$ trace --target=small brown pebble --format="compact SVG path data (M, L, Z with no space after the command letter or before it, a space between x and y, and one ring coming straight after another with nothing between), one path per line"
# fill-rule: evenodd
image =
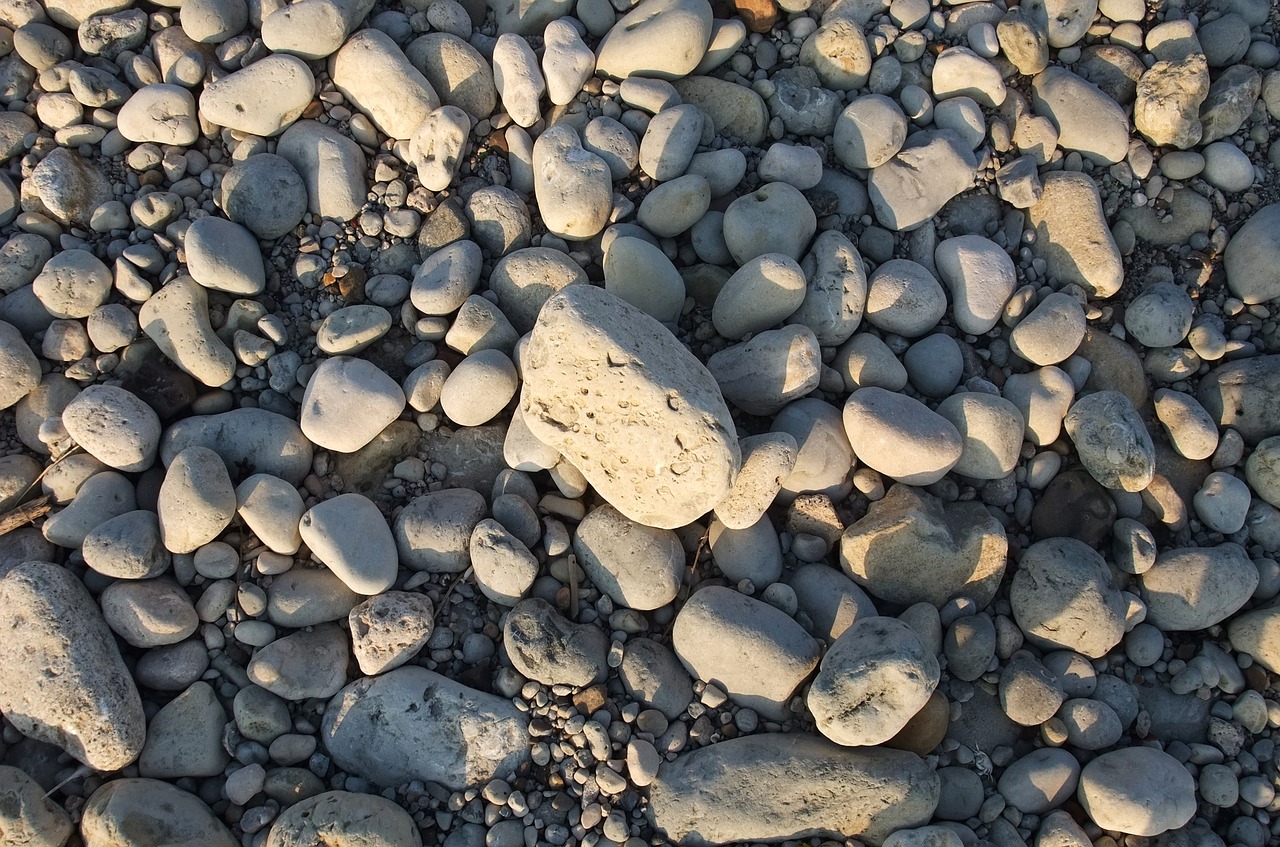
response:
M606 700L606 690L604 684L596 684L582 690L573 695L573 702L580 715L589 716L604 707Z
M770 31L779 18L779 10L774 0L734 0L734 7L741 16L751 32L766 33Z

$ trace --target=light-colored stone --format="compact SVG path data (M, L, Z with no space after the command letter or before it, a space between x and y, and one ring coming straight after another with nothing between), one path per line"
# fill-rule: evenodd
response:
M139 323L143 331L169 359L206 386L221 387L231 380L235 374L236 361L231 349L216 335L210 323L206 290L188 276L179 276L148 298L139 311Z
M679 79L691 73L701 61L711 38L712 11L706 0L644 0L616 22L597 48L596 68L602 75L617 79L633 76Z
M858 619L832 644L823 657L819 671L806 697L806 703L814 715L817 728L829 739L845 746L875 746L893 738L926 703L937 686L940 670L935 656L926 650L916 635L905 623L889 617L867 617Z
M61 566L44 562L29 562L12 569L0 582L0 626L7 632L20 631L23 637L0 640L0 707L9 722L24 735L61 747L81 762L101 771L113 771L132 763L140 753L145 739L145 719L138 691L94 599L75 576Z
M395 581L398 564L396 544L386 520L372 501L357 493L346 493L316 505L302 515L299 525L300 537L315 557L341 578L350 589L361 595L376 595L389 588Z
M844 426L855 455L865 464L893 479L911 485L929 485L941 479L961 459L962 439L952 423L914 398L875 387L859 389L849 396L843 410Z
M401 49L389 35L375 28L358 31L345 43L332 59L331 76L334 84L356 108L367 114L374 124L393 139L406 140L412 137L415 131L441 103L430 83L410 62Z
M573 536L573 548L579 563L596 586L620 605L643 611L660 608L673 600L680 585L685 563L685 554L675 533L669 530L651 528L631 521L611 506L605 505L591 511L578 526Z
M1120 253L1105 219L1096 186L1091 178L1082 174L1062 171L1046 174L1043 178L1043 192L1039 202L1027 210L1028 222L1037 234L1031 251L1046 261L1048 274L1061 284L1076 283L1094 297L1107 298L1118 292L1123 281Z
M227 75L205 86L200 96L199 109L201 117L214 124L249 134L268 137L280 134L299 118L315 92L315 80L307 64L295 56L276 54L265 57L243 69Z
M848 527L840 540L840 564L845 573L871 593L886 600L905 605L924 601L940 607L955 597L967 597L983 608L994 596L1005 570L1008 542L1002 527L982 506L973 502L945 503L919 489L900 484L892 487L884 498L873 503L866 516Z
M169 464L159 491L157 506L161 536L166 548L175 553L188 553L213 540L229 525L236 512L236 495L223 459L211 448L193 445L178 453Z
M367 445L402 412L407 402L399 384L369 360L343 356L326 359L317 367L308 384L301 403L300 426L307 438L317 445L340 453L351 453Z
M1191 820L1196 811L1196 782L1178 760L1166 753L1150 747L1135 746L1105 753L1087 764L1081 773L1077 796L1086 813L1103 829L1142 836L1155 836L1181 827Z
M655 826L673 841L698 847L713 844L801 839L817 833L854 837L871 845L880 845L894 831L927 823L937 805L941 786L937 775L912 753L886 749L848 749L804 733L760 734L727 741L690 752L662 766L650 790L650 814Z
M1183 632L1204 630L1230 617L1251 598L1258 583L1258 570L1240 545L1228 542L1215 547L1179 548L1163 552L1157 558L1154 566L1141 575L1140 581L1147 608L1147 622L1166 632Z
M1051 538L1034 543L1024 551L1010 589L1010 599L1015 620L1030 642L1046 648L1059 647L1074 650L1091 658L1100 658L1119 642L1124 633L1125 603L1118 589L1112 586L1106 561L1095 551L1075 538Z
M741 461L733 425L715 380L665 328L633 307L593 286L568 286L547 301L521 358L524 380L520 401L525 421L536 438L562 452L608 502L632 520L666 529L682 526L714 507L728 492ZM626 408L617 402L626 397Z
M343 791L329 791L301 800L284 809L275 820L264 847L312 847L317 844L325 844L329 847L420 847L422 842L418 825L407 811L395 802L378 795Z

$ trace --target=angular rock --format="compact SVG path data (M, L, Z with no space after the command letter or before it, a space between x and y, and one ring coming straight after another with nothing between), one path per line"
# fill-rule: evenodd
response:
M924 601L940 607L956 596L970 598L982 609L992 600L1004 573L1008 544L1003 528L978 502L946 503L917 488L896 483L884 498L873 503L864 518L847 527L840 541L840 564L845 573L875 596L904 606Z
M1023 632L1032 643L1045 648L1063 647L1096 659L1107 654L1123 637L1126 604L1119 590L1112 586L1107 562L1093 549L1073 538L1052 538L1036 542L1025 550L1011 584L1010 597L1014 617Z

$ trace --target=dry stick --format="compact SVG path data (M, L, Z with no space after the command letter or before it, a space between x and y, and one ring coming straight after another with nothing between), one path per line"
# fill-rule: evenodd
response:
M52 507L50 495L44 495L35 500L19 506L0 516L0 537L23 526L28 523L37 519L48 513Z

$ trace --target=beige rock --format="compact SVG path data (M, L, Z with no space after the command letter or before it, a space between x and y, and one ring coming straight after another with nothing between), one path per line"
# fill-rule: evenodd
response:
M1077 283L1094 297L1107 298L1118 292L1123 282L1121 257L1104 216L1097 188L1092 179L1080 173L1061 171L1043 176L1043 192L1039 202L1027 210L1028 222L1037 235L1032 247L1033 253L1047 262L1047 273L1061 284Z
M141 751L145 736L145 719L138 691L97 605L82 583L60 565L31 561L10 571L0 582L0 632L22 632L22 637L0 639L0 711L21 733L62 748L82 762L100 771L114 771L131 763Z
M991 601L1004 573L1008 542L1001 525L977 502L945 503L920 489L897 483L883 499L872 504L866 516L849 527L841 538L840 560L843 571L876 597L905 605L926 601L940 607L953 597L969 597L981 608Z

